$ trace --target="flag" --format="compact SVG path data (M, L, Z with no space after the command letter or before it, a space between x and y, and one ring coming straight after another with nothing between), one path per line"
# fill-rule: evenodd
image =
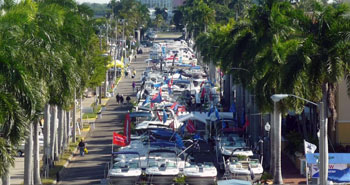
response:
M227 126L226 122L223 120L222 121L222 129L226 128Z
M193 137L194 140L200 140L201 138L200 133L196 133Z
M174 102L172 106L170 108L175 111L177 111L178 106L177 102Z
M156 113L159 120L160 121L162 121L161 115L160 117L158 110L157 113Z
M169 86L168 88L168 93L169 95L172 94L172 90Z
M173 76L171 80L169 80L168 85L170 88L172 87L173 83Z
M182 135L183 135L185 130L186 124L185 122L179 129L179 133Z
M250 121L248 119L246 115L245 120L245 122L243 128L242 129L243 131L250 125Z
M215 107L215 115L217 119L220 119L219 113L217 107Z
M165 110L163 108L163 123L165 123L167 121L168 117L168 116Z
M130 114L129 113L127 114L126 115L124 123L124 134L126 138L126 144L128 145L130 142L131 126Z
M304 148L305 154L310 153L314 153L317 148L317 146L313 144L308 142L305 140L304 141Z
M205 82L206 81L202 81L200 85L200 89L202 87Z
M194 124L192 120L188 120L187 125L186 123L186 128L189 133L193 133L196 132L196 129Z
M158 103L162 102L161 92L161 88L160 87L159 93L153 95L151 102L152 103Z
M186 110L185 106L178 106L177 111L178 112L186 112Z
M172 121L169 125L169 127L173 129L174 130L175 130L174 121Z
M214 86L214 84L210 81L212 80L208 80L208 82L213 88Z
M206 91L204 87L201 93L201 98L204 98Z
M126 137L124 135L118 134L115 132L113 132L113 144L120 146L124 146L128 145L126 143Z
M231 106L230 107L229 112L235 113L236 111L236 106L234 102L233 102Z
M142 106L143 106L150 102L150 97L148 95L145 100L142 104Z
M213 106L212 104L210 108L207 116L209 117L214 110Z

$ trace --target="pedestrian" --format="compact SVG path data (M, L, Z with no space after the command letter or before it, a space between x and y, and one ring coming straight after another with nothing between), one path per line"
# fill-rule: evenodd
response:
M134 68L132 78L136 77L136 70Z
M116 101L118 105L120 100L119 92L116 96Z
M123 95L122 96L121 94L120 99L121 104L123 104L124 100Z
M127 104L129 104L131 99L130 96L127 96L126 98Z
M126 79L128 75L128 71L126 70L124 71L125 77Z
M134 80L132 83L133 93L135 90L136 84Z
M83 156L84 156L85 150L84 152L85 148L85 144L83 140L82 138L78 145L80 150L80 155Z

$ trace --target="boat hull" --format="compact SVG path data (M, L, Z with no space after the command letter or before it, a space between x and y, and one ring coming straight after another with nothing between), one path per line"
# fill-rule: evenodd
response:
M134 185L138 183L139 181L140 176L110 176L108 181L110 185Z
M188 176L184 176L186 177L185 180L186 178L186 183L190 185L212 185L216 184L216 177L202 177Z
M175 183L174 179L178 176L176 175L147 175L147 183L153 184L156 185L162 185L175 184L174 181Z
M232 179L244 180L247 181L256 182L260 180L262 175L263 174L254 174L254 176L252 180L251 174L239 173L233 173L231 174Z

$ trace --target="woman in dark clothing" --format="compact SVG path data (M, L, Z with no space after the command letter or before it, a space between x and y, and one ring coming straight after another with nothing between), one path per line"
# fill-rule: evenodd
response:
M121 104L123 104L124 100L123 95L122 96L121 94L120 99Z
M116 96L116 99L118 105L120 100L119 92Z

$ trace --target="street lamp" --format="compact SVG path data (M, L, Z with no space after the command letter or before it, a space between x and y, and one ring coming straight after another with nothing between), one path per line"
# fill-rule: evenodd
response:
M320 159L319 166L320 184L327 184L328 174L328 149L327 122L324 117L325 113L325 108L323 102L320 102L319 104L295 95L289 94L275 94L271 96L271 98L274 102L274 116L275 122L273 123L277 126L275 126L275 133L277 137L275 137L276 142L275 143L276 151L275 149L276 155L276 161L278 155L280 158L280 148L278 149L277 145L280 146L281 142L280 132L281 124L280 120L277 120L277 108L276 104L282 99L289 97L294 97L314 105L319 109L320 113L320 129L319 150ZM277 172L277 175L281 175L280 167L279 170L275 169L275 175ZM282 181L282 176L276 176L278 179L274 179L274 183L275 183L280 177Z

